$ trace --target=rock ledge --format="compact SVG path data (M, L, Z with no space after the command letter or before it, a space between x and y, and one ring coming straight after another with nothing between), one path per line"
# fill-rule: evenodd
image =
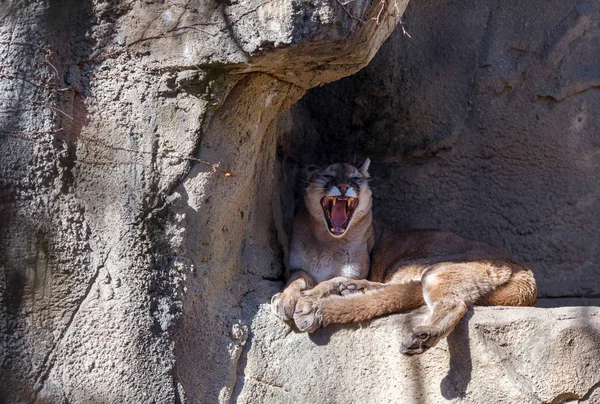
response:
M405 357L399 354L398 347L403 335L424 316L424 310L377 319L367 324L328 328L311 335L297 333L270 314L268 305L263 304L254 319L247 347L240 362L236 388L237 402L318 403L486 403L560 403L573 402L600 403L600 307L527 308L477 307L471 310L451 335L427 353L416 357Z

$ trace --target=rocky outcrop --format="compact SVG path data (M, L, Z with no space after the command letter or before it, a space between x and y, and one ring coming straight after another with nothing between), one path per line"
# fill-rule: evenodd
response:
M545 295L597 292L596 215L597 121L594 41L597 24L595 3L545 5L418 2L405 25L411 40L399 29L373 67L352 81L311 93L299 110L280 116L310 88L354 73L369 62L401 17L408 1L266 0L203 2L184 1L52 0L45 2L4 1L0 11L0 401L64 403L262 402L385 401L385 396L473 402L491 397L557 403L577 398L591 402L597 398L597 362L581 362L597 356L597 318L594 310L478 310L451 338L426 356L410 359L399 357L394 341L416 317L400 314L357 327L333 328L311 336L297 334L267 314L264 303L283 286L284 261L302 166L327 158L351 161L355 154L370 154L378 181L376 215L404 224L445 228L507 248L536 269ZM552 370L547 381L520 363L521 359ZM556 362L570 354L572 358L559 379ZM539 346L537 360L527 348ZM550 335L547 344L536 327Z
M570 307L550 309L477 307L469 312L451 335L425 354L413 358L399 354L399 343L411 327L423 319L424 312L394 315L354 326L332 327L309 334L296 332L273 316L268 306L264 304L253 320L247 350L241 361L236 394L238 403L270 402L275 403L444 403L448 402L469 403L596 403L600 401L600 307Z
M0 257L0 398L6 402L88 403L93 402L228 402L235 382L236 364L246 336L249 318L241 315L240 301L257 287L281 276L282 256L275 229L283 226L273 174L276 142L275 117L299 99L307 88L352 74L366 64L397 23L408 1L394 3L307 1L161 2L91 1L5 2L0 6L0 180L0 226L2 230ZM381 11L379 23L371 19Z
M309 92L286 120L291 139L301 139L302 149L292 144L296 159L310 162L336 160L360 161L365 156L371 157L375 191L374 212L379 219L407 227L445 229L504 248L535 270L541 297L600 296L600 248L596 238L600 220L600 181L596 180L600 165L600 63L600 7L597 1L548 2L437 1L427 0L411 3L403 19L407 35L397 29L368 67L353 76Z

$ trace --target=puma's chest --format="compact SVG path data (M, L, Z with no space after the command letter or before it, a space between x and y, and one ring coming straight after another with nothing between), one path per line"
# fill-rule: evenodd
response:
M351 243L339 245L337 243L333 245L320 245L316 243L306 243L290 251L290 263L291 269L301 269L309 273L319 282L340 276L352 278L364 278L368 275L369 261L368 252L364 243Z

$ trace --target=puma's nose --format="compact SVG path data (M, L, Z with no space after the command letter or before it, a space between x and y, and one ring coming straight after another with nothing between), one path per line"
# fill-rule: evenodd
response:
M338 187L340 190L342 194L343 195L344 195L349 187L349 185L345 184L339 184Z

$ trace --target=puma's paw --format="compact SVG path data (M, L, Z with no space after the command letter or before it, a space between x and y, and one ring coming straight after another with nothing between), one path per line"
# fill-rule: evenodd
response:
M323 319L317 300L304 297L297 301L295 312L293 316L295 324L300 331L312 333L322 325Z
M368 286L369 281L361 280L349 280L342 282L339 286L339 291L341 295L346 295L359 292L363 292Z
M288 291L283 291L285 292L275 294L271 300L271 309L274 314L283 321L288 321L293 319L296 306L297 302L301 294Z
M333 294L338 295L340 287L342 281L331 280L319 284L313 288L302 291L301 296L310 299L314 300L323 299Z
M421 354L430 348L435 344L437 336L432 333L431 328L426 326L418 326L405 338L400 347L400 351L402 354L409 355Z

